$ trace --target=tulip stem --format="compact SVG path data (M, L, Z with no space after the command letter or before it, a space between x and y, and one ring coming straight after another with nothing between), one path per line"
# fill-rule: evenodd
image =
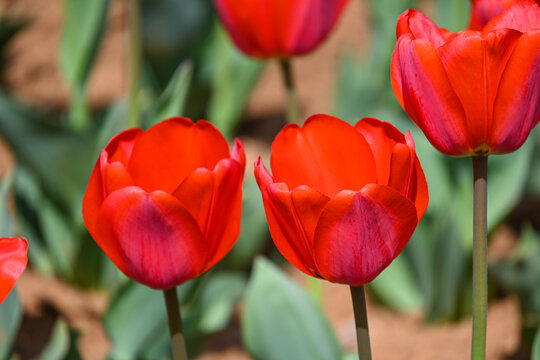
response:
M350 286L356 328L358 352L359 360L372 360L371 352L369 334L367 315L364 286Z
M139 104L138 97L140 88L141 58L141 42L140 5L139 0L129 0L129 41L130 63L130 71L128 103L128 127L139 127Z
M167 312L171 341L173 357L174 360L186 360L188 359L184 335L182 327L182 323L180 311L180 307L176 290L176 286L169 289L163 290Z
M287 94L287 122L299 124L299 112L297 98L295 92L291 66L289 59L281 59L280 62L281 67L286 90Z
M472 315L473 323L472 336L471 359L476 360L485 360L486 350L487 316L487 309L488 305L487 301L488 287L487 262L487 155L481 155L479 156L473 156L474 190L474 210L473 251L473 286Z

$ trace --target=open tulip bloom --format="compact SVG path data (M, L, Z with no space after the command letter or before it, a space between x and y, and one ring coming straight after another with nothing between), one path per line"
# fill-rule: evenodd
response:
M261 191L266 214L273 241L282 255L300 270L311 276L350 285L353 292L353 303L357 306L355 295L358 287L372 280L398 256L409 240L426 209L428 202L428 191L425 177L415 152L414 143L409 133L404 135L388 123L371 118L362 119L354 127L339 119L326 115L316 115L309 118L302 128L295 124L287 125L277 136L272 145L271 164L272 176L259 159L255 165L255 175ZM367 324L359 324L356 309L357 328L367 328Z
M394 51L391 68L392 86L397 99L414 122L419 126L433 146L443 153L452 156L472 156L474 173L473 298L473 334L471 354L473 359L485 359L487 312L487 155L492 154L505 154L516 150L524 143L530 132L540 119L540 7L536 0L506 1L473 0L472 28L477 28L486 23L479 31L467 30L455 33L440 28L418 11L408 10L399 17L397 28L398 40Z
M233 246L240 232L242 182L245 165L245 155L241 141L236 141L231 155L225 139L213 125L203 120L194 123L187 118L171 118L157 124L146 131L135 129L126 130L115 136L102 152L91 175L83 203L83 217L88 230L96 242L121 271L131 278L152 288L165 290L168 311L179 311L175 287L204 273L219 261Z
M349 0L214 0L216 10L225 28L238 48L247 55L258 58L275 58L279 59L286 88L288 101L287 118L289 123L297 123L299 119L297 101L294 92L294 88L289 57L310 53L324 41L334 27Z
M19 237L12 238L0 238L0 304L4 301L11 291L19 277L25 269L27 264L27 250L28 244L25 238Z

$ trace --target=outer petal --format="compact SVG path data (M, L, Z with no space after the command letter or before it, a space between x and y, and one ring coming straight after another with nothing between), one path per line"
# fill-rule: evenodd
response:
M298 187L291 193L285 183L273 183L273 179L259 159L255 166L255 176L261 190L267 219L273 241L282 255L297 268L309 275L318 277L318 270L313 259L313 236L319 216L329 198L318 192L305 186Z
M343 283L356 286L364 284L374 279L402 250L407 243L417 224L416 210L412 202L404 197L395 190L385 186L370 184L365 187L359 192L343 191L328 203L321 215L315 234L315 256L317 265L323 278L333 282Z
M524 0L516 2L516 4L510 7L499 15L491 19L482 30L483 34L499 29L503 29L507 28L516 30L523 33L528 31L540 29L540 1L530 0Z
M133 279L155 289L164 289L176 286L198 275L204 269L205 250L201 233L196 222L186 209L172 196L162 192L148 193L136 187L128 187L112 193L104 202L99 212L94 239L120 270Z
M500 82L494 105L493 125L491 127L489 142L494 153L505 153L513 151L520 147L526 139L532 129L540 121L540 30L523 34L519 39L510 58L506 64Z
M396 31L396 36L399 40L399 37L405 34L410 33L414 39L426 39L430 41L436 49L437 48L445 43L444 29L439 29L437 25L419 11L408 9L399 16Z
M128 166L128 171L132 176L136 184L148 192L160 190L171 194L185 178L197 168L213 169L219 160L229 157L229 149L226 141L219 131L209 122L202 120L194 124L191 120L184 118L173 118L162 121L149 129L136 141Z
M245 156L242 143L237 140L231 158L221 160L212 171L200 168L194 171L178 188L173 195L178 198L196 219L203 234L207 255L205 270L216 264L233 246L240 232L242 196L242 182L245 165Z
M294 124L286 126L276 137L272 145L271 166L276 182L285 182L289 188L293 189L301 185L306 185L330 197L344 189L353 190L359 190L367 183L376 182L376 170L373 155L367 142L352 126L342 120L326 115L314 115L307 120L302 128Z
M413 40L412 35L405 34L399 38L394 53L392 68L393 89L398 99L402 98L405 110L414 121L422 130L430 142L440 151L446 154L456 156L469 154L471 150L468 143L467 127L465 121L465 112L459 99L455 94L437 51L429 41L424 39ZM396 75L402 78L396 79Z
M25 269L27 264L27 250L28 242L23 238L0 238L0 305L9 294L19 277Z
M418 221L420 221L424 214L427 208L429 200L429 195L427 182L419 160L415 152L413 154L414 167L409 182L409 187L406 196L409 200L413 201L416 207ZM414 142L408 131L405 135L408 146L414 149Z
M134 144L143 133L141 129L128 129L113 137L101 154L93 169L83 200L83 217L87 228L92 232L95 226L98 212L101 205L108 194L117 189L126 186L133 185L133 181L125 168L131 155Z

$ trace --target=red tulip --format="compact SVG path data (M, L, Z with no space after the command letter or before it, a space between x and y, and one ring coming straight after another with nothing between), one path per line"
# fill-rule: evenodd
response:
M279 251L297 268L309 275L351 285L361 285L374 279L404 248L425 211L428 201L427 183L415 152L414 143L409 133L404 135L391 125L372 118L363 119L354 127L339 119L326 115L315 115L308 119L302 128L292 124L286 126L277 136L272 146L271 163L273 177L259 159L255 165L255 175L261 191L271 235Z
M230 155L226 140L212 124L202 120L195 123L185 118L172 118L161 122L146 131L135 129L126 130L114 137L103 151L93 170L83 201L83 216L87 228L96 242L121 271L131 278L155 289L166 289L176 286L201 274L218 262L234 245L240 230L241 204L241 186L245 164L245 155L241 142L237 140Z
M505 10L517 3L534 3L535 0L472 0L471 18L469 25L469 29L474 30L480 30L493 18L500 14ZM536 0L537 3L540 3L540 0Z
M17 238L0 238L0 305L9 294L19 277L25 269L27 264L27 251L28 243L24 238L21 237Z
M401 105L439 151L454 156L497 154L512 152L521 146L540 118L540 8L534 1L527 4L517 4L493 19L483 28L482 32L467 30L456 33L441 29L418 11L408 10L399 17L397 28L398 41L393 56L391 69L393 90Z
M348 1L349 0L214 0L217 11L225 27L236 44L247 55L263 58L270 57L287 57L307 53L313 50L325 39L334 26Z

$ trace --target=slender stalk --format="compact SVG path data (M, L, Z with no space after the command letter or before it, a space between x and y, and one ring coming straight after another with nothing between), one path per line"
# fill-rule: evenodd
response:
M140 13L140 0L129 0L129 36L130 68L128 111L128 127L139 127L139 107L138 96L140 88L141 58L141 36Z
M473 157L474 189L474 219L473 242L473 288L472 311L473 324L472 335L471 360L485 360L486 352L487 314L487 295L488 291L487 260L487 155L481 155Z
M352 300L356 327L358 352L359 360L372 360L370 344L368 324L366 306L364 286L350 286Z
M287 94L287 122L299 124L299 112L297 98L295 93L294 84L293 80L291 67L289 59L285 58L280 60L280 64Z
M310 295L313 299L317 303L320 305L322 304L322 287L321 280L318 279L310 276L308 276L308 290Z
M182 327L182 323L180 311L180 307L175 286L174 288L167 289L163 291L164 295L168 318L169 327L171 338L172 351L174 360L186 360L188 359L184 335Z

